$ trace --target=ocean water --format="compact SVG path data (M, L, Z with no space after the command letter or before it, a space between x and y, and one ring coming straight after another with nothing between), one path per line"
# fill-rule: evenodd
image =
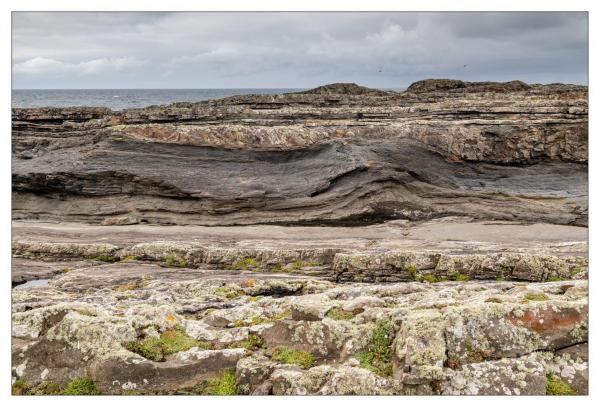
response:
M242 89L72 89L58 90L12 89L12 107L57 107L84 106L107 107L113 110L119 110L180 102L193 102L221 98L234 95L249 94L274 94L300 91L305 89L285 88L271 88L253 89L246 88Z

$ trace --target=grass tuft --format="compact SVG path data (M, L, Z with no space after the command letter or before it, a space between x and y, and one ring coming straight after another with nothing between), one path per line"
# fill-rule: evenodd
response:
M231 369L226 369L221 372L221 374L212 378L207 381L207 385L203 393L207 395L238 395L238 390L236 384L235 374L235 370Z
M75 378L70 382L62 393L62 394L67 395L97 395L101 394L100 390L96 387L92 379L88 377L81 378Z
M184 268L188 265L184 257L181 256L176 254L170 254L165 257L165 261L168 267L175 267Z
M368 369L381 376L391 376L392 372L392 365L391 360L392 354L391 347L394 337L394 331L389 321L383 320L378 323L372 333L369 349L365 352L359 354L359 358L362 367Z
M179 352L188 350L194 347L198 347L204 349L211 349L211 344L207 342L197 340L187 335L182 328L174 328L161 333L160 338L147 338L140 341L129 342L126 346L127 349L144 357L147 359L160 362L165 360L166 356Z
M415 265L411 265L406 268L406 270L409 272L414 279L419 271L419 270Z
M339 307L335 307L331 309L326 313L326 317L328 317L335 320L348 320L352 319L354 316L353 312L345 311Z
M290 364L294 364L299 366L304 369L307 369L315 365L316 361L314 356L310 352L298 350L286 347L281 346L276 348L273 353L272 359L279 362Z

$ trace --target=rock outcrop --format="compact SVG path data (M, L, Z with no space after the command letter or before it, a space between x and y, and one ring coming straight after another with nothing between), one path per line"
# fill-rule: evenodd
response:
M279 95L246 95L198 103L180 103L114 112L105 108L13 109L12 346L13 394L392 395L505 395L588 394L587 87L561 84L532 85L517 81L504 83L427 80L415 83L402 93L345 84L326 85L308 91Z
M100 108L40 109L13 109L13 218L120 224L179 224L222 225L267 223L356 225L392 219L423 220L453 215L470 216L478 219L587 225L587 87L568 85L527 85L518 81L501 84L428 79L411 85L406 92L377 91L352 84L329 85L304 92L279 95L248 95L196 103L181 103L115 112Z
M13 293L13 375L33 387L47 381L63 387L76 377L89 377L103 394L156 393L182 393L230 369L235 372L235 390L243 394L545 394L550 375L555 375L583 395L587 392L587 353L575 349L587 344L587 281L581 280L535 283L513 282L460 282L375 284L352 286L289 274L161 268L153 264L130 261L125 264L76 268L52 280L48 287L15 289Z

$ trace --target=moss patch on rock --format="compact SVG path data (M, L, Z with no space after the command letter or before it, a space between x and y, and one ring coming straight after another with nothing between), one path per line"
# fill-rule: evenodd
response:
M58 395L63 394L61 387L58 383L46 380L39 384L35 386L22 379L18 379L12 386L12 395Z
M244 295L244 291L243 290L230 287L226 286L221 286L223 287L218 287L213 290L213 294L221 296L224 297L228 299L234 299Z
M207 381L207 384L203 394L210 395L238 395L238 390L236 384L235 374L235 370L231 369L226 369L221 372L221 374L212 378Z
M165 261L168 267L175 267L184 268L188 265L184 257L181 256L176 254L170 254L165 257Z
M547 374L547 380L546 395L578 395L577 390L567 383L567 382L552 374Z
M62 394L67 395L97 395L101 394L100 390L96 386L92 379L88 377L83 377L81 378L76 378L69 382Z
M166 356L179 352L188 350L194 347L198 347L204 349L211 349L211 344L207 342L197 340L187 335L182 328L175 328L162 333L159 338L146 338L140 341L129 342L126 346L127 349L144 357L150 360L157 361L164 361Z
M549 300L549 298L546 294L542 293L528 293L522 298L522 302L537 301L545 301Z
M294 364L299 366L304 369L307 369L315 365L316 361L314 355L310 352L298 350L282 346L276 348L273 353L272 359L276 361L288 364Z
M326 313L326 317L336 320L348 320L352 319L354 316L353 312L345 311L339 307L335 307L331 309Z
M250 257L240 260L236 261L236 262L229 266L227 268L231 270L245 270L261 268L259 262L255 259Z
M252 351L260 349L266 349L266 344L263 338L258 335L254 333L250 333L246 340L235 342L229 345L228 348L244 348Z
M104 262L108 262L112 263L117 261L119 260L115 257L111 255L100 255L93 258L93 260L95 260Z
M372 333L371 339L368 350L358 355L362 367L368 369L381 376L391 376L392 372L392 362L391 364L392 352L391 347L394 337L394 331L389 321L383 320L378 323Z

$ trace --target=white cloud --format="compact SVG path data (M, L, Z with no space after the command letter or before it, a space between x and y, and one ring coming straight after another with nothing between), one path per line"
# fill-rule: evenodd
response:
M26 61L13 65L13 73L27 73L32 74L60 70L64 65L62 62L52 59L40 57L36 57Z
M585 13L562 12L508 13L424 13L402 12L372 13L333 12L329 13L242 12L175 12L171 13L119 12L80 13L14 12L13 17L13 83L15 87L241 87L310 87L338 81L350 81L373 87L402 87L426 77L448 77L467 80L506 80L519 79L529 82L568 82L587 83L587 17Z
M68 74L91 75L109 71L119 72L124 70L141 66L145 64L145 61L135 58L130 57L108 58L101 58L75 63L69 63L49 58L39 57L35 57L13 65L13 73L34 74Z

